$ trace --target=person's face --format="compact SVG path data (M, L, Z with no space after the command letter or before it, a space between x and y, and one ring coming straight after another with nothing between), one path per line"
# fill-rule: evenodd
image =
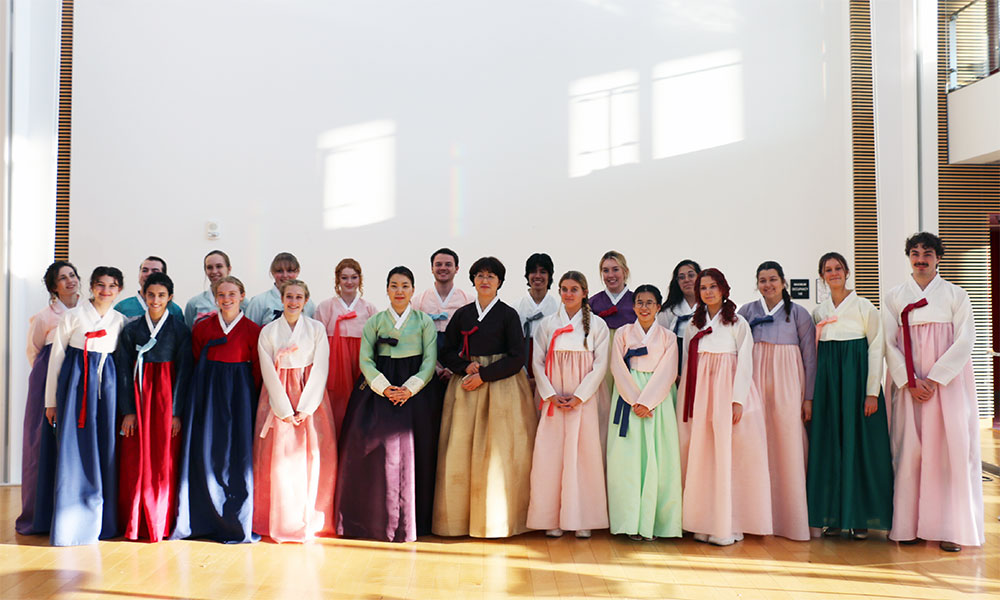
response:
M634 311L640 324L644 327L650 326L655 320L656 315L659 311L661 307L652 293L648 292L642 292L634 296Z
M784 283L776 269L766 269L758 273L757 280L758 290L766 301L771 304L782 298L782 292L784 288Z
M147 306L152 316L157 317L161 316L166 309L172 297L165 285L158 284L154 284L147 287L143 295Z
M210 282L214 282L230 274L230 269L226 265L225 259L221 255L215 254L211 254L205 258L204 265L204 271Z
M289 265L285 264L280 265L277 265L274 271L272 271L272 276L277 287L278 286L286 281L298 278L300 270L294 269Z
M918 244L909 251L908 256L913 274L916 276L932 277L936 272L939 261L936 251L932 248L928 248L920 244Z
M601 269L602 279L607 289L613 293L617 293L623 289L625 284L625 273L616 259L607 259L602 262Z
M693 296L695 291L694 288L697 277L697 273L691 265L683 265L678 271L676 280L682 292L686 296Z
M699 291L701 300L709 309L714 309L722 305L723 299L722 291L716 281L711 276L702 276Z
M301 313L307 301L307 296L305 291L300 285L291 285L286 288L282 295L282 300L285 316L295 316Z
M477 292L480 296L492 298L496 296L500 285L500 281L498 276L491 272L483 270L479 272L475 275L474 280Z
M538 291L544 291L548 289L551 275L543 266L536 266L534 270L528 274L529 287L533 290Z
M572 313L579 309L586 294L586 290L576 281L572 279L566 279L559 284L560 297L567 311Z
M91 291L96 301L103 304L109 304L114 301L120 292L120 287L117 281L109 275L104 275L99 277L97 281L91 286Z
M830 258L824 264L822 274L823 279L831 289L840 289L845 287L848 274L843 264L838 260L834 258Z
M160 261L152 260L144 260L140 267L139 280L140 290L150 274L158 272L163 272L163 265Z
M218 286L215 298L217 305L223 313L232 314L238 311L240 305L244 298L244 295L236 284L228 282L224 282Z
M457 272L457 266L453 257L447 254L440 253L434 256L432 263L432 273L436 281L442 283L447 283L453 280Z
M79 288L79 280L77 275L73 268L68 266L63 266L58 270L56 281L56 294L61 297L68 296L77 292Z
M391 276L387 287L387 291L391 304L395 307L405 307L411 300L413 293L413 285L410 279L403 274L397 273Z
M346 267L341 270L338 280L340 288L342 294L352 295L356 293L360 284L360 276L352 267Z

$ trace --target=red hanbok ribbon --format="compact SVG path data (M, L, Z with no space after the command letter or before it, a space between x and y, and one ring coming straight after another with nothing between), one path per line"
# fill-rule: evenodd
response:
M909 313L915 309L926 306L928 302L927 298L922 298L918 301L910 304L903 308L901 315L905 364L907 375L907 385L912 388L916 386L916 380L912 349L912 343L909 325Z
M478 325L467 331L461 331L461 335L463 336L463 342L462 351L460 352L460 356L464 356L465 359L469 360L471 359L469 343L469 337L478 330Z
M340 337L339 329L341 321L346 320L353 319L357 317L356 311L351 311L337 316L334 327L333 338L336 339Z
M695 389L697 374L698 352L698 348L701 338L712 333L712 327L697 332L693 337L689 345L687 363L687 377L685 387L684 410L683 421L687 422L689 418L693 418L693 409L695 397Z
M820 340L822 331L825 326L831 323L837 322L838 318L835 314L831 316L821 320L816 326L816 343L817 347Z
M617 306L613 306L609 308L601 311L597 313L598 316L604 318L618 313Z
M88 385L88 374L89 370L88 353L88 343L90 339L103 337L107 335L106 330L103 329L84 333L83 358L84 368L82 385L83 391L78 422L78 428L84 428L87 414Z
M571 332L575 329L571 323L566 326L555 330L551 339L549 347L546 355L545 366L545 373L547 377L551 378L554 359L554 348L557 338L562 334ZM554 415L554 406L550 401L547 413L550 417ZM545 399L540 399L539 410L544 406Z

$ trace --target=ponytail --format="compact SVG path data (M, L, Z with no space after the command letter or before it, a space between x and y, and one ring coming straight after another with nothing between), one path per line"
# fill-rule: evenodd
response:
M790 295L787 288L782 287L782 296L784 304L784 310L786 314L785 322L789 322L792 309L792 303Z
M588 339L590 330L591 314L588 297L584 296L581 306L582 313L582 321L584 332L584 348L588 350Z

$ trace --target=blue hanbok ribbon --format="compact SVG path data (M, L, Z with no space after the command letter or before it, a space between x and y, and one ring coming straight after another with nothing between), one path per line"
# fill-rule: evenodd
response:
M157 341L155 337L151 337L144 345L136 345L135 348L138 353L137 355L134 373L134 377L137 382L140 395L142 391L143 367L144 360L143 356L156 345Z
M619 430L619 437L627 437L631 407L624 399L620 394L616 406L613 424L620 425ZM630 370L630 361L632 357L648 355L648 351L647 347L637 347L639 348L628 349L623 358L627 368Z
M769 315L764 316L756 318L750 321L749 324L750 328L752 328L759 325L768 323L772 323L774 320L773 316Z
M673 328L673 332L676 336L680 337L680 329L682 325L688 321L693 317L693 313L689 314L683 315L678 316L676 320Z
M443 321L448 320L449 316L447 312L442 312L438 313L427 313L433 321Z
M376 341L376 345L381 344L387 344L393 347L397 346L399 342L398 338L388 337L378 337Z
M273 315L272 320L276 320L277 319L283 315L283 309L273 309Z
M525 347L525 364L529 364L532 359L530 351L531 349L531 338L532 322L542 319L544 315L540 312L526 318L523 328L524 329Z

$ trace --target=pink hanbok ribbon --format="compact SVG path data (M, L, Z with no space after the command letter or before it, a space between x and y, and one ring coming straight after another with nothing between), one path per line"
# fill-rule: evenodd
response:
M820 340L822 331L825 326L838 320L838 318L835 314L831 316L821 320L816 326L816 343L817 347Z
M281 358L297 351L298 349L297 345L294 344L281 349L276 353L274 361L274 367L276 372L278 371ZM268 412L259 437L264 439L269 430L273 427L275 418L273 409Z

